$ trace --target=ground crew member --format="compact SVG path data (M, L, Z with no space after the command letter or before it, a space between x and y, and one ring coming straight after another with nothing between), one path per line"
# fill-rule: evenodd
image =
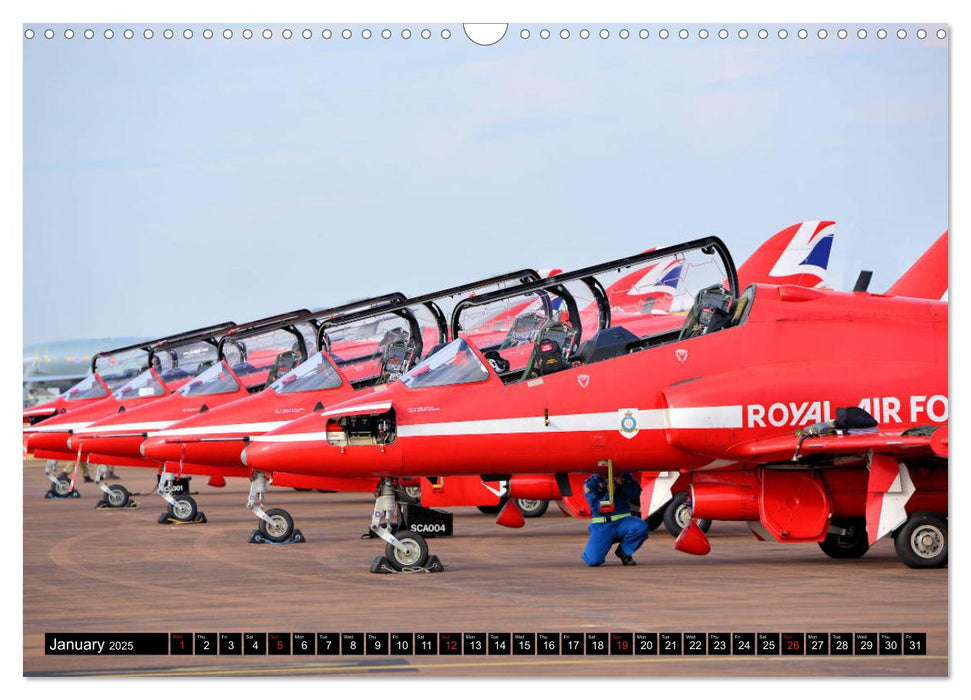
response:
M590 536L582 558L587 565L593 567L604 563L606 555L613 543L618 542L615 553L625 566L637 565L632 555L649 536L648 526L642 519L631 514L631 503L640 497L641 488L629 472L614 475L614 510L610 513L601 513L601 502L608 496L608 485L604 475L593 474L584 482L584 493L591 510L593 518L588 530Z

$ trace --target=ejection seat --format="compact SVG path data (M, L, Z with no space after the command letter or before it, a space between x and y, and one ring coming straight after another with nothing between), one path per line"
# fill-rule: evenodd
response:
M277 356L268 374L267 380L264 386L266 388L273 384L276 380L296 367L298 358L293 350L282 352Z
M399 337L384 347L381 360L381 371L378 383L382 384L394 381L410 370L415 363L416 358L415 345L405 337Z
M570 346L575 332L568 324L557 321L549 321L543 326L538 335L528 363L522 377L524 380L548 375L568 368L569 364L564 356L565 352Z
M713 285L699 291L695 301L688 314L679 336L678 341L695 337L727 327L731 324L733 317L730 311L733 301L732 294L721 285Z

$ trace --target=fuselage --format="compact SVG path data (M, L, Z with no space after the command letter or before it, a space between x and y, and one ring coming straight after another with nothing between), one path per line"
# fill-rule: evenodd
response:
M480 382L410 389L400 381L381 391L337 405L256 438L244 452L247 466L270 471L286 463L288 471L313 474L378 476L535 473L592 471L605 458L622 470L697 469L729 460L749 442L793 433L800 425L832 419L838 407L863 405L884 425L902 430L915 425L944 423L947 418L947 307L944 303L762 284L749 290L750 307L736 326L681 340L669 333L648 340L641 349L600 362L573 367L545 376L504 383L489 366ZM368 440L368 420L376 426L383 420L386 427L376 427Z

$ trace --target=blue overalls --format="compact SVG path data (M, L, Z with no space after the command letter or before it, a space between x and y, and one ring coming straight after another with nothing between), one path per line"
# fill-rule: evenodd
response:
M638 549L649 536L648 526L642 519L631 514L631 502L640 496L640 486L629 473L625 473L621 485L615 485L614 494L614 513L601 515L600 510L600 501L605 499L608 493L607 484L603 476L596 474L590 476L584 483L584 494L594 517L588 529L590 537L581 558L589 566L598 566L602 564L615 539L620 539L619 549L629 557Z

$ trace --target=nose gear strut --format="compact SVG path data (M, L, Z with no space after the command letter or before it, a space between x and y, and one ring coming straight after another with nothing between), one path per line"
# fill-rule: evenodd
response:
M137 502L131 500L131 495L127 488L120 484L110 486L106 484L106 480L109 470L108 465L98 465L95 477L95 483L104 495L102 499L96 506L96 508L134 508L138 507Z
M443 571L444 567L436 555L429 555L428 546L421 535L408 529L402 529L392 532L391 522L403 522L400 512L396 480L389 478L383 478L375 493L376 499L369 531L386 542L385 556L376 557L370 569L371 573L395 573L438 572Z
M199 511L196 502L189 494L189 484L191 477L182 475L182 460L180 460L178 473L168 472L164 463L157 488L159 494L168 504L167 512L162 514L158 520L158 524L175 524L204 523L208 522L205 514ZM183 444L183 454L185 449Z
M45 467L45 475L51 483L51 487L45 494L45 498L53 499L76 498L80 497L80 493L74 488L74 481L73 477L69 477L65 474L57 475L57 460L47 460ZM75 475L77 468L77 464L75 467Z
M266 472L254 471L251 476L250 490L246 506L259 520L258 529L253 531L249 539L249 543L294 544L306 541L300 530L294 528L294 522L292 516L285 510L281 508L272 508L268 510L263 509L268 480L272 484L272 475L268 478Z

